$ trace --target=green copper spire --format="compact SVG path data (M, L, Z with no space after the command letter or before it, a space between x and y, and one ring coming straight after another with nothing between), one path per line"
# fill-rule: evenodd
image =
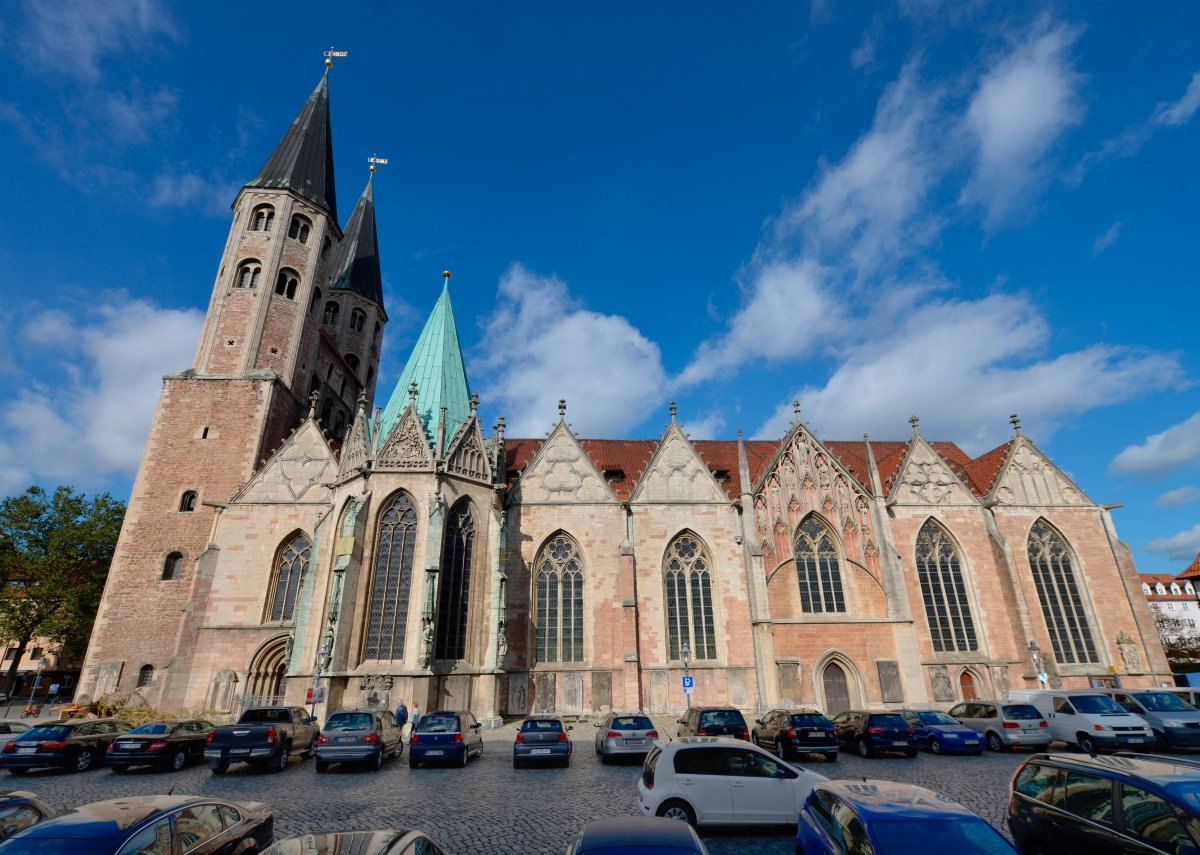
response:
M449 286L450 273L446 271L443 290L427 321L383 412L377 439L378 447L382 447L388 436L408 405L410 384L417 384L416 406L430 441L434 443L441 408L445 406L447 415L446 436L447 444L470 415L470 393L450 299Z

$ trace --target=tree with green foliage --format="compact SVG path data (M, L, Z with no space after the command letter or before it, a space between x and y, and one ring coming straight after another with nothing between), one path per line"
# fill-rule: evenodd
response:
M86 649L125 513L125 505L104 492L90 499L69 487L60 485L51 493L35 485L22 494L0 500L0 639L18 646L7 673L6 691L10 696L16 681L18 665L32 639L41 637L58 644L63 655L80 656Z

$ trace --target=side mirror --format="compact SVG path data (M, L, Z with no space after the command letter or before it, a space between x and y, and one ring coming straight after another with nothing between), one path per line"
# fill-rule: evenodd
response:
M677 724L681 724L681 725L685 723L683 719L677 719Z
M477 730L481 729L481 725L482 726L480 722L477 722L472 725L473 729Z
M755 722L758 725L763 725L763 721L760 719L756 719Z
M593 727L596 728L600 728L601 725L598 721L597 723L593 723Z
M573 726L569 725L568 725L566 729L567 731L571 731L573 730Z

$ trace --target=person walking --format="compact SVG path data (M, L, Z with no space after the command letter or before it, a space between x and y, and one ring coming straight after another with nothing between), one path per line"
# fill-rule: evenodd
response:
M409 714L408 709L403 700L401 700L395 711L394 715L396 723L402 734L405 726L408 720Z
M410 723L410 735L415 732L421 716L421 714L418 702L414 701L409 719Z

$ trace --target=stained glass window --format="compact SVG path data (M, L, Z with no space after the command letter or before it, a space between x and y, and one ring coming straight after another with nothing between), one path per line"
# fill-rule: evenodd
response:
M808 613L846 612L840 569L838 548L830 530L814 516L810 515L802 521L797 531L795 552L802 611Z
M365 659L403 660L411 588L418 517L408 494L398 493L385 505L380 517L365 653Z
M465 501L455 506L447 518L443 544L437 631L435 639L435 657L439 659L463 659L466 651L466 637L475 528L469 505Z
M919 532L916 545L916 566L934 651L939 652L966 652L978 650L978 644L966 590L959 554L946 531L933 520L927 520Z
M311 554L311 543L304 533L298 533L283 546L278 554L270 609L268 619L274 621L289 621L293 619L296 601L301 583L308 570Z
M686 642L689 647L689 658L696 660L716 659L715 626L710 572L711 562L701 542L691 534L682 534L668 546L664 569L665 596L666 602L668 654L669 660L683 659L682 645Z
M555 535L542 551L535 565L537 569L536 590L536 659L540 662L583 662L583 575L577 544L568 535Z
M1031 529L1028 541L1029 560L1039 600L1057 661L1061 663L1089 664L1098 662L1097 652L1086 616L1070 553L1061 536L1043 520L1038 520Z

